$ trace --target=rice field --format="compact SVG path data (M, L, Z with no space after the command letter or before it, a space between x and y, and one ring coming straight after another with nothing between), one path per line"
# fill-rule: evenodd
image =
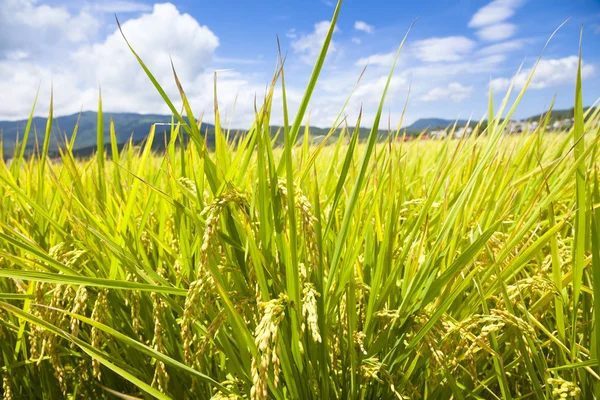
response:
M153 152L152 143L163 138L157 126L141 146L128 145L118 152L112 124L111 156L105 155L103 103L98 102L98 151L90 160L73 157L74 133L63 141L59 160L47 157L53 113L51 107L44 141L34 156L26 159L24 145L16 147L12 163L0 162L0 365L3 399L155 398L162 399L485 399L600 398L598 309L600 304L600 229L599 130L600 108L582 109L580 75L577 79L574 128L564 133L546 133L547 117L534 131L505 136L504 129L527 87L495 108L490 100L489 122L468 138L403 142L401 129L381 138L378 133L385 91L368 141L358 141L358 129L340 117L341 135L334 131L318 145L309 144L310 131L301 129L333 33L331 28L297 114L292 121L285 110L284 146L277 146L269 128L274 90L281 90L286 111L283 59L253 124L243 136L219 129L219 109L215 109L215 149L208 149L185 96L184 89L177 79L185 112L182 116L138 56L140 64L174 113L164 154Z

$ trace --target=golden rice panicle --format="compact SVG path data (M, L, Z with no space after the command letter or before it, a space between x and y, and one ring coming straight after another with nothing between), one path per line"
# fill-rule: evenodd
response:
M29 347L31 359L41 359L41 348L43 345L44 330L36 324L30 324ZM47 284L40 282L36 282L34 285L34 300L35 304L44 304L44 297L46 290ZM39 318L44 319L44 313L46 309L41 307L34 307L32 314Z
M305 324L307 325L313 340L316 344L322 341L318 325L317 298L319 294L316 290L314 284L307 282L304 286L302 294L302 314L305 321L302 326L303 330L305 329Z
M88 292L86 287L82 285L78 287L75 297L74 301L74 305L71 311L73 314L86 315L87 308ZM73 336L77 337L79 332L80 320L72 316L70 323L71 332Z
M212 343L226 319L226 314L224 310L221 310L215 317L206 330L206 334L204 337L202 345L198 349L195 355L196 360L205 354L209 349Z
M547 381L548 384L553 386L553 391L552 391L554 398L558 399L575 398L579 398L581 393L581 389L574 383L563 379L559 377L557 378L548 378Z
M45 320L62 329L66 328L68 320L66 314L57 310L67 308L72 298L72 288L68 285L57 284L54 288L54 292L48 308L45 313ZM59 384L62 394L66 396L67 392L67 374L59 356L59 345L61 341L58 336L51 332L45 331L43 337L42 349L41 356L49 355L54 374ZM41 363L42 357L38 361L38 365Z
M131 322L133 333L142 341L142 337L140 333L141 326L140 309L140 301L141 293L138 291L132 291L127 291L125 304L130 307ZM135 282L139 282L138 277L134 274L128 273L126 277L127 281Z
M167 306L162 297L156 292L151 292L152 304L152 312L154 324L154 333L152 343L154 350L164 354L166 352L163 343L163 314ZM166 365L161 360L155 360L155 371L152 386L156 388L163 393L167 393L168 391L169 376L166 369ZM166 273L165 269L161 267L157 272L161 277L165 277Z
M229 379L221 382L221 385L231 392L228 394L223 393L223 392L215 387L214 390L214 394L210 400L241 400L247 398L246 396L241 396L240 393L243 393L243 383L236 377L232 378L228 374Z
M3 376L3 382L2 386L3 390L3 400L14 400L11 384L8 374L9 373L4 373Z
M255 342L261 358L253 357L251 370L253 385L251 391L251 400L262 400L268 398L268 391L269 369L271 365L273 366L274 382L276 388L279 384L280 365L279 354L278 327L285 315L285 308L290 299L283 293L278 298L265 302L259 302L259 306L263 311L263 315L258 326L255 329Z
M233 187L229 187L228 189L222 196L218 197L202 211L201 215L207 215L205 228L202 239L195 281L190 284L185 301L184 310L181 326L181 333L183 341L184 356L188 365L194 362L194 353L193 349L195 338L192 327L199 317L201 306L201 300L206 292L212 285L212 279L207 268L210 256L219 252L215 250L215 243L218 233L218 227L222 211L230 204L236 204L243 207L247 201L243 194Z
M7 335L2 324L0 324L0 341L3 340L5 340ZM8 321L8 315L4 310L0 310L0 320L4 321Z
M91 319L100 323L106 323L108 318L108 289L105 288L100 290L92 310ZM93 326L91 329L91 345L96 348L100 349L103 343L104 337L103 333L97 328ZM92 360L93 375L97 380L101 380L100 362L95 357Z
M295 208L299 211L301 223L298 228L306 243L306 257L312 268L314 270L318 267L319 253L315 228L315 225L318 220L312 212L312 206L310 202L297 185L294 185L294 192ZM278 188L281 198L283 207L287 210L288 205L287 198L288 194L287 189L287 184L285 180L281 179L278 182Z
M220 199L207 207L203 213L209 213L206 222L206 227L203 236L203 243L200 250L199 259L195 280L190 285L188 289L188 293L185 299L184 310L181 326L181 332L183 343L184 356L189 366L193 361L193 349L194 335L192 326L198 318L201 306L202 292L208 288L210 278L207 269L207 264L212 243L218 231L218 225L221 208L219 204Z

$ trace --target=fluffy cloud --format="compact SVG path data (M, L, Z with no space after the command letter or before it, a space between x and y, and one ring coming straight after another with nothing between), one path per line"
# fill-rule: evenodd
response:
M503 42L487 46L479 50L478 53L483 55L504 54L513 51L519 50L523 48L525 41L520 39Z
M82 10L77 14L73 14L64 7L53 7L45 4L39 5L36 0L0 0L0 60L12 55L17 51L30 54L35 52L37 56L51 51L55 53L63 50L56 44L65 43L80 43L95 37L99 28L99 23L90 12ZM25 47L28 51L24 52Z
M392 67L396 54L396 52L391 52L389 53L381 53L375 54L365 58L360 58L355 64L358 66L364 67L366 64L385 67Z
M352 37L352 43L357 44L361 44L362 42L360 38L356 37Z
M309 34L305 34L293 41L291 45L294 52L300 54L303 61L308 64L312 64L317 57L321 49L326 36L330 27L330 21L322 21L314 24L314 31ZM337 44L332 40L329 46L329 50L328 54L331 54L337 51ZM333 33L340 32L339 28L336 26Z
M0 119L19 119L27 115L40 82L42 87L37 109L40 116L47 112L50 84L54 82L54 105L57 116L77 112L82 107L86 110L95 110L97 102L98 85L102 85L103 102L106 112L136 112L169 113L164 103L130 52L113 23L111 32L104 30L73 40L61 31L55 31L56 45L48 46L55 51L39 58L39 42L46 40L30 25L17 26L13 23L14 34L36 35L21 45L0 48ZM171 57L196 115L204 114L204 121L213 122L213 69L235 66L236 70L222 71L218 74L218 98L224 126L247 127L254 119L254 103L260 104L271 77L271 63L257 59L219 57L219 39L209 28L170 4L161 4L122 18L124 33L179 109L180 105L178 92L174 84L170 61ZM403 109L411 82L411 97L418 101L409 101L408 120L421 116L433 107L449 116L473 105L473 90L477 82L485 82L490 74L500 77L499 69L508 52L520 49L527 43L523 40L509 40L484 47L463 36L427 38L406 46L400 57L402 68L398 68L392 80L383 112L395 127ZM395 52L373 54L354 63L342 57L343 45L351 47L352 34L347 41L332 42L330 49L335 55L324 70L309 106L310 124L323 127L331 126L366 63L370 63L344 113L350 125L354 125L360 108L364 109L362 127L372 124ZM292 56L288 57L287 65L292 73L286 75L287 100L291 117L300 103L310 70L303 62L312 64L320 50L329 26L328 20L315 24L313 32L288 31ZM67 27L81 23L79 18L87 13L94 16L93 25L109 21L108 9L92 11L94 4L133 10L140 4L129 1L113 1L110 3L85 3L81 9L53 7ZM545 78L535 81L535 85L552 85L566 69L567 81L574 80L574 68L563 63L552 68ZM281 90L277 89L274 94L272 124L282 124ZM0 0L0 23L15 18L12 14L6 14L9 0ZM20 0L10 0L12 13L18 12ZM589 76L594 68L586 63L583 76ZM26 3L33 9L45 6L30 0ZM506 85L502 77L492 83L497 87ZM0 47L4 37L4 25L0 25ZM41 23L43 33L51 28ZM488 25L493 26L504 23L496 21ZM367 37L353 32L356 38ZM270 53L274 63L276 51ZM487 25L475 29L486 29Z
M477 35L480 39L487 41L492 41L505 40L515 35L517 29L516 25L506 22L504 22L516 13L516 9L523 4L524 0L495 0L479 9L472 17L468 25L473 28L478 28Z
M488 26L483 28L477 31L477 36L481 39L487 41L496 41L503 40L507 39L511 37L516 33L517 29L516 25L509 23L501 23Z
M358 68L351 70L343 71L323 77L318 86L314 97L314 101L311 105L311 123L317 126L326 127L331 125L338 115L351 92L362 69ZM372 123L388 78L388 70L382 71L376 69L366 69L343 114L348 117L347 121L350 126L354 125L361 109L363 110L361 126L369 127ZM399 71L392 77L384 106L385 113L390 113L383 118L390 117L394 126L397 124L408 94L409 80Z
M297 37L296 29L292 28L287 31L285 35L289 38L292 39L296 39Z
M151 13L129 20L122 25L123 32L139 54L145 57L152 72L159 78L172 77L170 57L172 57L179 76L187 81L204 70L211 61L214 53L219 44L218 39L208 27L202 26L190 15L180 13L173 4L156 4ZM107 85L117 85L131 82L131 77L139 71L139 66L126 45L120 33L117 29L102 42L80 48L73 57L77 64L94 71L98 82Z
M49 104L51 82L54 87L54 115L76 114L80 109L95 110L97 106L98 86L102 87L103 104L105 112L170 113L162 99L127 47L117 27L103 39L91 39L74 43L63 37L54 46L65 45L64 54L48 54L47 59L39 60L35 43L25 43L9 52L10 58L0 59L0 119L22 119L29 113L38 85L42 84L35 115L46 116ZM170 59L172 59L187 96L197 116L204 115L204 121L213 122L213 68L220 64L248 64L256 61L215 56L220 40L208 27L202 25L191 16L180 12L173 4L156 4L149 12L124 21L122 27L124 34L179 110L181 104L180 97L174 82ZM270 74L230 71L218 72L217 88L222 120L225 126L246 127L254 120L254 103L260 101L271 78ZM290 81L287 87L287 97L290 113L296 110L302 98L303 89L297 89ZM281 123L283 113L281 109L281 91L275 91L273 123ZM67 27L80 15L76 13L64 15ZM29 54L36 54L36 59L28 58Z
M122 25L123 32L156 78L174 98L178 98L174 82L171 64L172 59L180 79L185 86L195 83L194 88L201 87L203 80L197 78L205 72L219 43L218 38L206 26L202 26L190 15L180 13L173 4L156 4L151 13L129 20ZM85 79L80 86L89 88L83 92L86 103L94 97L96 85L104 86L103 95L112 108L124 111L141 110L145 112L164 108L162 100L145 75L127 47L118 29L102 42L82 47L71 56L77 69L74 75ZM141 96L143 101L139 104Z
M556 86L567 83L574 83L576 78L578 62L578 56L570 56L557 59L544 59L539 62L529 87L531 89L542 89L548 87ZM504 77L493 79L490 83L492 90L497 91L502 91L507 89L513 79ZM515 86L518 90L523 87L527 81L532 69L531 68L522 71L514 77ZM593 65L582 63L582 79L587 78L593 74L595 70Z
M27 114L23 112L31 106L32 98L41 80L44 90L40 94L39 110L47 106L49 82L53 80L55 88L55 109L58 114L76 112L83 105L87 109L94 109L97 101L98 86L102 84L104 104L108 111L162 112L167 110L162 100L127 47L119 31L115 30L104 41L83 43L65 55L57 65L35 62L13 55L11 60L0 61L0 103L7 105L2 107L0 118L20 118ZM158 80L175 100L180 96L173 82L170 58L172 58L179 76L185 87L191 88L190 96L203 92L202 105L207 106L212 96L212 72L207 70L219 43L218 39L206 26L202 26L188 14L181 14L173 4L158 4L153 7L152 12L126 21L122 26L124 33ZM64 15L62 9L55 14L64 16L66 27L71 27L71 21L79 19L78 15ZM35 45L23 44L22 48L35 52ZM24 94L24 98L14 95L15 91Z
M45 82L37 103L38 114L46 115L48 111L50 94L50 82L52 81L55 88L54 93L54 108L58 113L73 112L79 111L81 105L78 87L68 72L56 72L42 66L36 65L28 61L0 61L0 105L0 119L21 119L27 116L33 104L34 98L41 82Z
M354 28L355 30L365 32L371 34L374 32L374 26L367 23L363 21L356 21L354 25Z
M117 13L147 12L152 11L152 6L146 4L140 3L134 1L118 0L114 0L112 1L104 1L100 3L95 3L90 6L91 9L96 12Z
M423 61L429 62L448 61L457 61L461 59L475 48L475 42L463 36L450 36L448 37L435 37L417 41L411 46L411 50L415 53L416 57Z
M469 23L469 27L478 28L495 24L502 22L513 16L516 12L516 8L522 5L524 1L522 0L494 0L480 9L474 14Z
M473 92L473 86L465 86L461 84L456 82L451 82L448 86L444 87L437 87L430 90L423 96L420 99L424 101L436 101L441 100L450 99L455 102L459 102L469 97Z

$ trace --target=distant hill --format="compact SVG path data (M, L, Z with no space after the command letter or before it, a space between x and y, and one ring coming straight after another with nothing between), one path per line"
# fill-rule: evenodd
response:
M569 109L557 110L553 110L550 116L550 124L558 120L570 119L574 117L574 107ZM535 115L527 118L528 121L532 121L539 120L546 115L546 113ZM584 112L588 110L591 107L584 107Z
M171 116L154 114L118 113L105 113L104 124L104 136L106 144L110 142L110 119L113 118L117 143L126 143L131 136L136 143L143 140L148 134L153 123L171 123ZM97 118L97 112L82 112L81 115L76 114L54 118L53 122L50 145L50 151L56 151L58 138L62 144L64 135L70 138L79 119L78 131L74 149L81 149L96 146ZM2 134L5 152L11 152L14 147L17 137L21 140L28 120L19 121L0 121L0 130ZM32 148L35 144L35 134L36 132L40 147L43 142L47 118L43 117L34 117L27 146ZM208 129L210 135L215 126L208 124L203 124L202 129L203 134ZM169 127L157 126L157 133L162 132Z
M412 130L421 131L426 129L430 129L445 128L451 126L453 126L456 120L443 119L439 118L423 118L419 119L412 124L406 127L408 130ZM469 122L466 120L458 120L458 126L464 126Z
M419 131L437 129L442 129L453 126L456 120L436 118L423 118L418 120L406 127L409 130ZM552 123L558 120L571 119L574 115L574 108L566 109L552 110L549 123ZM546 111L545 113L531 116L524 119L528 121L539 121L541 117L546 115ZM465 126L468 121L463 119L464 120L458 120L458 127ZM479 121L472 120L470 123L475 124L481 121ZM584 107L584 112L590 108L591 107Z
M96 140L97 113L88 111L83 113L53 118L52 134L50 145L50 153L57 153L57 140L65 135L70 137L80 117L77 138L75 144L76 154L84 156L92 154L95 150ZM171 123L171 116L155 114L119 113L105 113L104 126L104 136L106 144L110 142L109 125L110 117L114 121L117 140L119 144L126 143L132 136L134 144L144 140L148 133L152 124L157 123ZM28 120L18 121L0 121L0 132L2 136L5 157L10 157L14 148L17 136L21 139ZM410 135L416 135L423 131L451 127L457 120L437 118L422 118L403 128ZM46 123L46 117L34 117L27 147L33 148L35 144L35 131L37 136L40 147L43 141ZM553 110L550 119L550 123L556 121L573 117L573 108L564 110ZM214 126L209 124L202 124L201 130L206 136L209 147L214 146ZM330 129L326 128L309 127L312 138L324 137ZM159 149L164 141L160 133L168 131L168 127L162 126L157 126L157 139L154 147ZM370 128L360 128L358 137L362 140L367 138L371 130ZM279 126L271 126L271 136L283 129ZM461 118L458 122L458 127L465 126L468 121ZM387 137L387 130L382 129L378 132L380 137ZM531 121L540 119L540 115L535 115L525 119ZM283 133L277 137L277 144L283 144ZM304 127L302 126L298 140L303 140ZM339 128L333 135L335 139L340 133ZM355 128L350 127L350 132ZM471 121L475 123L480 121Z
M91 155L95 150L97 142L96 136L97 128L97 112L87 112L54 118L53 123L49 151L52 155L58 151L58 139L63 143L64 134L70 139L79 118L76 141L74 146L75 154L81 156ZM104 113L104 133L105 143L110 143L110 118L114 121L117 143L122 144L127 142L131 136L135 144L144 141L153 123L171 123L171 116L155 114L117 113ZM17 138L21 141L27 124L27 119L17 121L0 121L0 131L2 135L5 157L11 157ZM35 144L36 131L39 147L43 142L47 118L43 117L35 117L32 122L27 148L33 149ZM202 123L201 132L206 135L207 142L209 147L214 146L214 125ZM153 147L160 149L164 144L161 134L169 131L169 127L158 125L156 129L157 138ZM313 138L324 136L329 132L329 128L310 127L310 133ZM366 139L370 132L371 128L359 128L359 139ZM271 135L275 136L278 131L283 131L282 126L271 126ZM282 132L277 138L276 143L283 144L284 138ZM303 140L304 127L301 128L298 140ZM333 134L334 138L341 134L339 129ZM387 135L386 131L381 130L379 135ZM110 148L105 149L110 153ZM350 127L351 132L354 127Z

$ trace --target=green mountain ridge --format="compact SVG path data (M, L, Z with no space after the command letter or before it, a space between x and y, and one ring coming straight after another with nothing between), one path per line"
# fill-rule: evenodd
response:
M114 122L117 141L121 146L131 139L135 143L141 143L146 137L153 123L161 123L156 128L157 137L162 138L162 134L170 130L168 125L171 121L171 116L158 114L118 113L105 113L104 124L104 135L106 144L110 142L110 119ZM59 143L64 143L64 136L70 138L77 125L77 136L74 149L83 155L93 153L96 145L97 113L92 111L88 111L80 113L54 118L49 149L50 153L57 153ZM5 156L11 155L18 140L22 139L27 120L17 121L0 121L0 131ZM403 128L410 135L416 135L423 131L449 127L457 123L458 128L464 126L468 123L467 119L455 120L437 118L422 118ZM47 117L34 117L27 145L31 150L35 147L36 139L40 146L43 140ZM562 110L553 110L550 119L550 123L560 119L573 118L573 108ZM201 132L206 135L207 143L211 148L214 144L214 125L202 123ZM310 133L313 138L324 136L329 132L329 128L310 127ZM367 137L372 129L363 127L359 131L359 138L363 139ZM271 133L274 138L283 127L278 126L271 126ZM542 115L535 115L525 119L530 121L539 120ZM155 147L159 148L165 144L156 139ZM283 135L279 134L276 140L278 144L283 141ZM244 133L244 130L232 130L232 137L237 133ZM332 136L336 137L340 135L341 130L337 129ZM387 135L387 130L380 130L380 135ZM472 121L473 126L479 121ZM298 139L302 140L303 134Z

